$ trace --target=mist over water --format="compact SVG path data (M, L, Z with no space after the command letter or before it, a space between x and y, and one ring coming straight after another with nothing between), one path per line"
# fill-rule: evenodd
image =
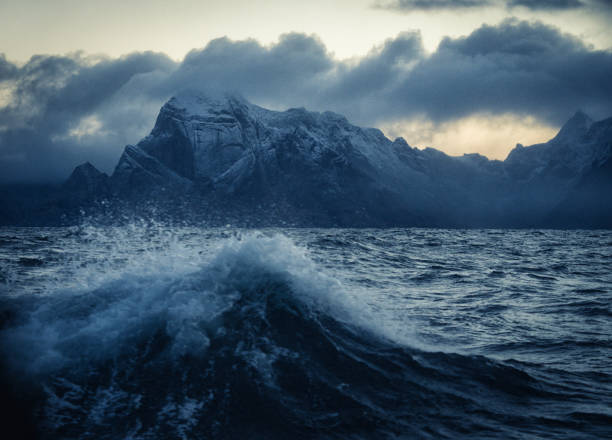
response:
M0 346L4 379L32 413L36 425L46 438L346 438L601 438L612 434L612 306L612 231L368 229L296 229L251 231L231 229L170 228L156 225L136 224L118 228L4 228L0 230Z

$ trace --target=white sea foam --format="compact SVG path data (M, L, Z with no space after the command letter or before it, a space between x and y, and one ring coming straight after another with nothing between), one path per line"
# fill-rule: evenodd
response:
M348 293L339 280L328 275L311 258L307 249L297 246L286 236L248 233L213 240L204 247L164 232L158 232L148 240L143 230L136 229L92 229L81 232L92 247L107 246L107 254L126 262L120 265L115 261L95 261L73 268L73 277L85 281L78 287L59 287L38 299L21 325L4 330L1 335L3 349L17 367L33 373L44 373L69 365L111 359L148 339L161 330L171 338L171 345L168 355L176 357L188 354L196 356L204 354L209 344L210 332L224 331L215 321L238 300L250 286L264 285L271 280L288 285L290 293L309 307L328 313L343 322L379 331L384 328L374 320L366 307Z

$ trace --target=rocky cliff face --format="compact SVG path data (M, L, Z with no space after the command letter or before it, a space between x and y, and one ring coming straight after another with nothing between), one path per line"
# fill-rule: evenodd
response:
M401 138L391 141L376 129L365 129L350 124L343 116L329 112L319 113L296 108L281 112L266 110L236 96L211 97L187 91L171 99L162 107L151 134L134 146L127 146L112 175L107 177L88 164L78 167L63 188L70 194L86 194L91 200L102 197L125 202L121 207L154 204L173 217L195 219L199 222L315 226L358 226L541 227L549 225L555 211L555 226L581 226L580 220L569 214L586 188L593 194L593 183L605 175L612 152L612 119L595 122L579 111L550 142L527 147L517 145L505 161L491 161L478 154L451 157L437 150L413 148Z
M181 187L219 201L226 205L234 203L243 206L282 205L294 216L304 216L326 224L341 223L385 224L406 221L425 224L428 220L427 207L435 202L429 193L407 190L416 186L422 187L427 179L419 167L419 159L412 148L401 139L392 142L376 129L363 129L350 124L344 117L330 112L316 113L300 109L291 109L285 112L268 111L233 95L216 99L196 94L184 94L170 100L161 110L152 133L137 145L127 147L111 179L118 193L141 193L153 187Z
M208 182L218 189L231 193L243 191L244 182L251 188L254 179L267 190L269 184L274 184L276 175L283 174L285 161L298 162L300 166L325 171L351 168L366 176L382 178L388 183L403 183L407 177L397 153L413 150L405 143L392 144L379 130L359 128L350 124L344 117L330 112L315 113L300 109L291 109L285 112L276 112L263 109L234 96L214 100L201 95L187 94L172 99L162 107L153 131L135 147L128 147L125 152L134 156L133 150L139 150L154 158L178 176L193 182ZM132 171L118 167L113 176L119 178ZM145 166L155 175L161 175L161 171Z

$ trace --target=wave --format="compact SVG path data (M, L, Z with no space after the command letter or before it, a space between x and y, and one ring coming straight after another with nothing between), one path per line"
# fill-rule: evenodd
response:
M45 296L19 300L19 311L7 318L0 336L1 349L12 377L26 376L42 432L49 438L277 438L399 438L514 437L518 425L527 431L582 428L579 416L562 420L563 406L550 413L525 413L525 399L559 400L560 389L544 378L534 378L522 368L482 357L422 351L393 339L382 325L350 295L343 283L325 273L309 256L307 251L284 237L254 234L225 239L206 257L177 266L171 254L155 260L157 264L143 275L140 264L92 287L59 289Z

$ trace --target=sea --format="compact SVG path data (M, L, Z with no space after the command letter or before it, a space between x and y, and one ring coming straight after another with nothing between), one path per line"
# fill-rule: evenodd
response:
M612 230L258 229L171 227L148 222L136 222L120 227L0 228L0 353L5 425L17 431L15 438L94 439L612 439Z

